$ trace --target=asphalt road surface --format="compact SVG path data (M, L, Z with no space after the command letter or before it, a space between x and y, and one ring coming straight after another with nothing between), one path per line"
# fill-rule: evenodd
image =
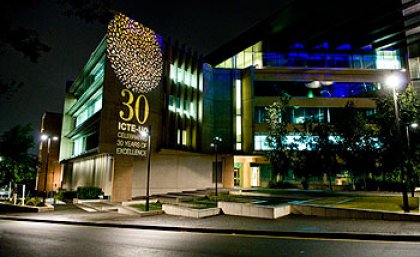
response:
M379 241L343 240L265 236L220 234L212 234L160 231L135 229L94 227L54 224L47 223L0 220L0 257L11 256L39 257L46 256L92 257L145 256L166 256L171 257L184 256L279 256L338 257L342 256L393 257L416 257L420 256L420 243Z

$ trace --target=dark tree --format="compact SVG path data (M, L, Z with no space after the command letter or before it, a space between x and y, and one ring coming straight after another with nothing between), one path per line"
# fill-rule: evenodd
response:
M269 157L273 172L276 177L282 180L284 176L288 173L290 166L290 150L291 146L287 143L286 136L288 132L290 107L288 104L290 100L290 96L283 94L276 103L275 101L270 107L266 107L266 122L268 129L268 133L267 142L271 150L269 152Z
M29 153L30 149L34 147L34 140L31 134L32 132L32 127L29 123L28 125L22 126L18 125L3 133L0 139L0 155L2 160L0 163L0 184L5 184L10 182L15 183L33 184L35 177L37 157Z
M411 189L413 190L418 180L420 174L419 159L419 129L410 130L410 124L420 121L420 100L412 85L408 84L407 88L402 92L398 94L397 99L400 117L400 137L398 137L395 112L392 94L389 92L379 92L377 100L377 111L376 120L379 130L379 138L382 144L381 155L381 167L384 180L397 180L404 168L408 170L407 171Z
M63 8L63 14L70 16L76 16L84 20L89 23L98 22L105 24L109 22L112 17L112 10L115 5L115 0L56 0Z
M40 57L45 53L50 51L50 47L40 37L37 31L20 26L18 26L13 22L15 14L23 10L32 8L38 5L42 1L38 0L16 0L12 1L1 1L0 6L2 13L0 16L0 24L2 24L2 28L0 31L0 56L9 48L14 50L23 54L23 57L28 59L31 63L37 63ZM55 0L63 9L62 13L65 15L72 15L80 18L90 23L95 22L107 23L112 18L111 9L115 1L111 0ZM19 88L23 86L23 82L14 80L10 81L5 81L0 75L0 96L7 96L9 99Z
M293 170L296 175L304 178L304 182L310 177L314 176L320 178L323 174L327 174L329 183L330 190L332 190L332 184L331 177L338 172L338 167L337 156L339 152L338 144L333 139L335 133L332 125L315 122L311 119L307 119L302 125L296 126L295 131L301 135L296 140L297 142L306 146L305 150L298 152L293 160Z
M345 161L345 167L357 178L361 178L365 189L367 189L366 178L367 180L369 174L374 174L376 170L377 156L379 140L378 139L378 130L376 125L364 115L361 111L357 109L351 101L345 107L341 116L334 124L334 130L340 139L338 142L341 147L341 156Z

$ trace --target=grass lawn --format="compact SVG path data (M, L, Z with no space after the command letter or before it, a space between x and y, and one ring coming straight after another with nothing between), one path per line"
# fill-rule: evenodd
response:
M353 197L348 196L344 197L328 197L313 201L308 202L308 204L327 205L332 207L343 208L368 209L372 210L395 211L402 211L402 197L398 196L359 196ZM419 202L418 198L413 198L409 197L409 209L414 213L418 212L419 207Z
M306 202L309 204L326 205L333 205L337 203L343 201L345 201L349 198L347 197L325 197L314 201L310 201ZM335 205L334 207L336 207Z
M200 209L213 208L217 207L217 202L212 200L206 199L197 199L195 198L191 201L189 201L185 203L191 204L191 208L196 209Z
M273 189L259 189L251 192L260 193L275 195L280 195L278 196L286 195L292 197L292 196L301 197L326 196L336 196L337 194L336 192L332 191L309 191L301 190L295 191L291 190Z
M292 197L297 194L304 194L311 197L307 198L321 198L316 200L307 202L307 204L314 204L340 208L346 208L363 209L402 212L402 196L368 196L349 194L342 193L338 196L336 192L307 192L303 191L295 192L287 190L269 189L254 190L253 192L264 193L275 195L288 195ZM417 197L413 198L409 197L409 208L411 213L419 213L419 198Z
M349 208L368 209L374 210L397 211L402 211L402 196L393 196L373 197L367 196L365 197L357 197L353 198L348 202L343 203L335 205L334 207L345 208ZM419 201L417 197L413 198L409 197L409 209L414 211L412 212L418 212L419 208Z
M162 204L160 203L149 203L149 210L151 211L158 210L162 210ZM145 211L145 207L147 207L143 204L135 204L133 205L129 205L129 206L137 209L141 211Z

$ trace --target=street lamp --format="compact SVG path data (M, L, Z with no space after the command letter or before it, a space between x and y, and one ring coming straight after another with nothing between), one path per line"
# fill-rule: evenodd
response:
M59 140L57 136L51 136L47 134L42 134L41 136L41 140L43 141L47 141L47 152L45 169L44 186L44 192L43 203L45 206L47 194L47 179L48 171L49 159L51 143L51 140L55 141Z
M140 133L143 138L147 138L148 142L148 162L147 166L146 191L146 203L145 210L148 211L149 211L149 207L150 191L150 173L151 147L151 126L150 124L148 130L142 130Z
M408 175L410 179L411 196L414 197L414 186L413 179L412 175L413 175L412 169L411 156L410 135L410 131L409 133L410 127L415 130L418 126L418 123L412 123L410 124L405 124L406 130L407 148L407 154L408 162L407 160L408 166Z
M217 136L215 137L214 137L210 146L215 149L215 156L216 160L215 169L215 196L218 196L218 146L221 144L222 140L223 139Z
M392 74L386 78L385 84L390 88L392 89L394 106L395 116L395 122L397 133L397 138L398 142L400 142L402 137L401 138L400 117L398 105L396 88L397 89L402 83L402 79L394 74ZM405 175L405 171L402 162L402 160L400 160L401 170L402 189L403 203L403 208L404 212L409 212L408 200L406 182ZM396 146L399 147L399 145L397 142ZM399 152L397 148L397 153L401 153Z

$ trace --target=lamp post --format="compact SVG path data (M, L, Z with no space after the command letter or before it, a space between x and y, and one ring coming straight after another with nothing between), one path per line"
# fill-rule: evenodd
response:
M51 141L57 141L59 137L55 136L51 136L47 134L42 134L41 136L41 140L43 141L47 141L47 152L45 169L44 184L44 190L43 203L45 206L47 195L47 180L48 172L49 158L51 145Z
M411 155L410 136L410 132L409 134L410 127L414 129L418 127L418 123L412 123L410 124L406 124L406 130L407 148L407 155L408 161L407 159L408 166L407 171L408 169L408 175L410 179L410 183L411 195L413 197L415 196L414 193L413 174L412 170Z
M215 168L215 196L218 196L218 147L221 142L222 142L222 138L221 138L217 136L213 138L211 145L211 147L215 149L215 163L216 161Z
M148 159L147 168L146 187L146 201L145 210L148 211L149 211L150 190L150 175L151 157L151 125L149 125L148 131L143 130L142 132L141 130L141 136L145 138L147 137L148 143Z
M387 78L386 79L385 84L392 89L394 107L395 115L395 122L397 133L397 141L400 142L402 137L401 136L400 119L400 115L398 105L397 95L396 88L402 83L400 79L400 78L395 75L391 75ZM402 186L403 208L404 212L409 212L407 189L404 166L402 160L400 160L400 161L401 176ZM401 154L401 150L400 152L398 148L397 150L397 154ZM399 144L397 142L396 146L399 148Z

